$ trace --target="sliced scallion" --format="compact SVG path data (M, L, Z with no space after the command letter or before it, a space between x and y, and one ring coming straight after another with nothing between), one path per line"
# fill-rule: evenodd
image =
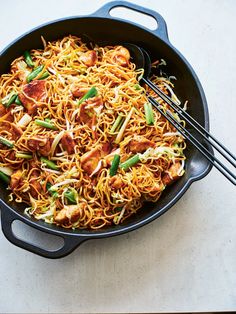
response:
M14 144L10 141L0 136L0 143L10 148L13 148L14 146Z
M15 100L15 104L20 105L22 105L22 102L20 100L18 94Z
M32 68L34 67L34 63L33 62L29 51L25 51L24 54L24 58L27 65Z
M28 83L30 82L38 76L42 71L44 67L44 65L39 65L41 66L38 66L28 75L26 79Z
M10 177L8 176L4 173L0 171L0 179L6 183L7 184L11 183L10 182Z
M118 127L121 126L122 122L123 120L124 122L124 117L122 117L119 113L113 125L112 126L111 131L110 129L110 133L115 133L113 132L117 131Z
M132 107L129 113L125 119L125 120L120 129L118 134L117 135L116 140L115 138L115 143L118 144L119 144L122 139L124 133L130 119L134 111L134 107Z
M14 94L10 93L13 95L10 96L9 94L10 97L8 101L7 102L3 102L1 103L5 106L3 107L9 108L11 104L13 104L15 101L17 97L17 94Z
M116 212L120 212L123 208L123 206L121 207L116 207L115 210Z
M120 164L120 168L124 169L125 171L127 170L131 167L137 164L140 160L140 158L139 154L137 154L133 156L124 162Z
M55 125L50 122L48 122L41 120L36 119L35 122L36 124L42 127L43 127L54 130L58 130L58 129Z
M42 163L46 165L49 169L56 170L60 169L59 168L53 161L46 159L48 158L42 157L40 158L42 159L40 159Z
M18 122L17 125L21 127L25 127L32 121L32 117L28 114L27 113L25 114L24 115Z
M133 86L135 90L141 90L141 86L138 84L136 84Z
M4 173L5 175L10 176L13 174L13 169L7 166L6 166L1 167L0 165L0 171Z
M93 87L78 101L78 105L79 105L84 102L84 101L88 99L96 96L98 92L96 88L94 87Z
M52 185L50 182L47 182L46 187L48 191L54 198L58 197L58 193L55 191L51 189Z
M46 71L38 78L41 80L42 80L46 78L50 75L48 71Z
M70 204L77 204L76 198L78 195L77 191L75 189L71 188L67 190L64 194L65 198L69 201Z
M153 109L151 103L145 103L144 106L146 121L148 125L153 124L154 124L154 120Z
M110 176L114 176L117 172L118 167L119 167L120 160L120 156L121 155L115 154L111 165L110 172Z
M32 155L27 153L17 153L15 154L16 158L28 159L32 159Z

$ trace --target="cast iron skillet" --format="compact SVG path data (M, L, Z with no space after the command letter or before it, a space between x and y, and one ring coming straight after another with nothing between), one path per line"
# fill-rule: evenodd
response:
M132 42L146 49L153 59L164 58L168 65L166 71L169 75L174 75L178 78L175 90L182 101L189 100L189 113L207 129L209 129L207 102L202 88L198 79L192 68L183 56L169 42L165 20L156 12L125 1L115 1L106 4L94 13L88 16L73 17L65 18L42 25L23 35L8 46L0 55L0 73L7 73L11 62L26 50L42 47L41 35L47 40L55 40L70 34L89 37L99 43L104 41L113 42ZM86 240L113 236L129 232L142 226L157 218L173 206L189 187L193 181L198 180L206 176L211 169L210 163L192 146L188 145L187 152L186 172L184 176L165 191L158 203L146 203L139 212L121 225L109 227L98 231L84 230L68 230L30 218L23 213L24 204L8 203L7 198L9 192L2 183L0 189L0 202L2 230L7 239L15 245L42 256L50 258L59 258L67 255ZM19 220L35 228L50 234L58 235L64 239L64 245L56 251L50 251L20 239L15 236L12 230L12 224L14 220ZM109 13L114 7L125 7L152 17L157 21L158 28L153 31L134 23L121 19L112 17Z

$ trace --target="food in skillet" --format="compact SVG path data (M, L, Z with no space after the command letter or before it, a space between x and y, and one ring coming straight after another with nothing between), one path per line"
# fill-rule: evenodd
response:
M142 69L136 69L126 48L121 46L95 47L91 50L75 36L69 36L59 40L47 43L43 40L45 49L27 51L12 63L10 73L2 75L0 79L0 178L8 184L10 201L23 202L28 204L25 212L37 219L42 219L48 223L60 225L66 228L84 228L97 229L109 225L121 223L139 209L145 201L156 202L168 185L183 175L185 157L183 151L186 145L183 138L148 102L146 91L169 110L171 109L148 88L139 86L139 80L143 73ZM166 76L157 75L152 77L152 81L171 97L178 100L172 89L173 85ZM157 61L153 67L159 67Z

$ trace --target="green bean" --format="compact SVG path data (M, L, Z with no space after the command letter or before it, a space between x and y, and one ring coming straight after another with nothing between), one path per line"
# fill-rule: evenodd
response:
M137 164L140 160L139 154L137 154L133 156L124 162L120 164L120 168L124 169L125 171L129 169L131 167Z
M53 161L46 159L48 158L41 157L40 159L42 163L43 163L50 169L54 170L58 170L59 168Z
M29 51L25 51L24 54L24 58L27 65L32 68L34 67L34 63L33 62Z
M28 83L30 82L38 76L42 71L44 67L44 65L39 65L41 66L36 67L27 77L26 79Z
M58 130L58 129L54 124L44 121L36 119L35 122L36 124L42 127L43 127L54 130Z
M120 156L121 155L115 154L111 165L110 172L110 176L114 176L117 172L118 167L119 167L120 160Z
M88 99L96 96L97 94L98 93L96 88L94 87L93 87L78 101L78 105L79 105L84 102L84 101Z

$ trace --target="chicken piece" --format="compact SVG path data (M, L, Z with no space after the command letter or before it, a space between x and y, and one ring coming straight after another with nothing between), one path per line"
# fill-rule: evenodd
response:
M18 189L22 187L23 185L23 183L22 170L18 170L14 172L13 173L11 176L10 187L12 191L16 189Z
M75 153L75 149L74 149L76 144L75 143L75 142L69 133L65 133L62 138L61 141L62 147L67 151L69 155Z
M14 150L10 150L6 157L6 160L15 161L16 159L16 155L15 157L16 152Z
M121 46L117 46L114 53L113 58L114 62L117 63L117 64L125 67L128 66L130 57L130 53L129 52L125 47Z
M37 199L39 194L42 192L42 187L39 181L40 172L41 171L36 169L32 171L30 181L30 194L31 194L33 198Z
M90 175L93 173L97 166L100 159L107 155L109 153L110 149L110 146L107 142L106 144L100 145L85 153L81 158L81 165L82 169Z
M19 158L17 158L16 155L16 151L14 150L8 150L7 154L4 157L4 162L9 163L9 165L12 169L16 170L20 168L24 160L25 159ZM1 143L0 145L1 147Z
M110 178L110 184L112 189L116 190L124 186L124 183L121 178L117 176L114 176Z
M16 126L15 124L11 123L11 125L10 130L9 130L12 135L12 139L16 140L20 138L23 133L22 129Z
M28 84L23 87L23 93L19 94L19 98L29 114L34 114L36 113L39 106L40 106L39 102L43 101L45 99L46 95L45 86L46 82L43 80L34 80Z
M83 54L80 58L80 59L87 67L94 66L97 60L97 55L95 51L94 50L90 50L84 53Z
M115 62L116 63L121 66L125 67L129 64L128 63L127 59L123 56L119 54L116 54L113 58L113 59Z
M8 151L4 157L5 161L6 162L10 164L10 167L16 170L16 169L20 168L24 160L22 159L17 158L16 155L16 151L14 150L8 150Z
M0 106L0 117L1 119L4 115L4 121L6 121L13 122L14 118L12 114L10 109L9 108L5 108L1 103ZM0 123L1 125L1 121Z
M85 102L80 105L79 119L80 121L81 122L90 126L91 126L92 118L94 114L92 111L93 110L86 110L87 103Z
M45 146L47 142L47 138L40 136L35 136L31 138L28 141L28 146L32 151L36 151L40 149L41 147Z
M72 88L72 93L75 98L79 98L83 97L90 88L89 87L85 87L75 86Z
M81 203L78 205L70 205L66 207L66 214L69 219L72 223L77 221L81 215L81 207L84 208L85 204L86 203Z
M116 46L116 51L120 53L119 54L123 56L128 60L130 59L130 54L127 48L126 48L122 46L118 46L117 48Z
M134 153L139 153L143 152L149 148L151 147L155 147L155 143L149 140L142 136L136 136L135 138L131 140L130 145L130 151Z
M80 98L86 94L90 88L91 87L88 87L87 83L83 82L79 82L77 85L76 83L72 85L71 90L72 93L75 98Z
M21 136L23 133L22 129L15 125L15 124L8 121L3 121L1 124L3 130L8 131L10 134L11 132L11 140L18 140Z
M106 143L102 145L101 156L102 157L104 157L110 153L112 148L110 143Z
M0 117L1 117L7 114L8 111L7 108L5 108L1 103L0 105Z
M89 99L85 102L83 102L80 106L79 118L80 122L82 122L90 126L91 127L93 119L93 116L96 114L94 109L98 108L103 106L102 98L99 96Z
M180 177L179 172L181 168L181 163L179 162L174 163L176 164L172 164L168 170L168 173L165 173L162 178L162 181L164 185L169 185L179 178Z
M65 224L69 222L73 223L77 221L80 217L82 212L85 208L86 207L86 203L82 202L77 205L70 205L66 206L56 214L55 219L56 222L61 224Z
M100 147L98 146L96 147L90 151L84 154L81 158L81 165L82 169L90 175L96 168L98 163L100 159Z
M49 138L48 137L46 144L44 146L40 147L38 151L39 151L39 153L43 156L49 156L51 149L52 140Z
M66 215L66 210L64 207L63 209L59 211L56 215L54 219L55 221L56 222L60 224L64 224L68 222L69 220L67 216Z
M52 142L51 138L46 138L42 136L35 136L31 138L27 141L28 147L31 152L35 152L37 151L43 156L48 156L50 152L51 148L51 142Z

